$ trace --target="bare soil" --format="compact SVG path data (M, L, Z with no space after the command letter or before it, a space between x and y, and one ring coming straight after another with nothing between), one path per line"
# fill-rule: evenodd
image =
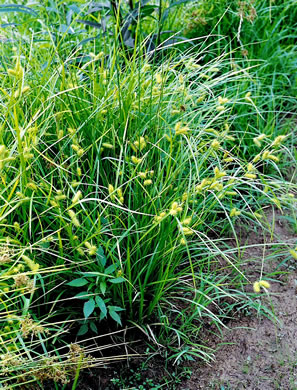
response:
M289 263L285 260L282 269L278 267L284 259L280 256L269 256L276 248L275 244L278 243L282 246L296 244L297 237L285 222L281 214L272 210L267 213L267 221L272 227L271 234L251 233L242 236L248 246L244 254L246 261L246 272L251 280L257 281L263 267L263 276L270 275L273 280L268 296L264 293L263 298L276 316L275 321L255 315L233 320L223 332L221 339L216 337L211 340L212 346L217 350L215 361L209 365L193 364L191 378L181 385L179 389L186 390L202 389L237 390L245 389L254 390L271 390L275 389L292 390L297 389L297 310L296 299L297 277L297 261Z

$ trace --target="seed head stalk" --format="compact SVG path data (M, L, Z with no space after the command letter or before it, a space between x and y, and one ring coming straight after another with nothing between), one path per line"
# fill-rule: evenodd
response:
M24 194L24 190L27 184L26 169L26 165L23 153L23 148L21 138L21 130L19 126L18 120L18 116L17 112L16 105L14 105L14 121L16 134L17 142L17 147L20 159L21 165L21 181L22 191Z

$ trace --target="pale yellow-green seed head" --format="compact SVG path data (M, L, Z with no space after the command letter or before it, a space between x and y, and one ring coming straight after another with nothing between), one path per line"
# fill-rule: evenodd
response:
M163 80L161 74L159 73L158 72L155 76L156 81L158 84L162 84Z
M233 208L230 212L230 217L239 216L241 213L241 211L236 209L237 208Z
M140 164L142 162L142 158L137 158L136 156L132 156L131 159L132 162L136 165Z
M229 99L225 97L224 98L220 96L218 98L218 102L220 106L222 106L230 101L229 100Z
M188 227L184 226L183 228L182 226L182 231L185 236L193 235L194 233L195 232Z
M255 283L254 281L253 288L254 292L256 293L260 293L260 285L258 281L256 281Z
M271 286L269 282L265 280L260 280L259 283L260 286L266 289L269 289Z
M150 179L148 179L144 181L143 184L144 186L148 186L152 184L152 180Z
M257 177L257 175L252 173L246 173L244 176L245 178L250 179L256 179Z
M78 202L82 199L82 192L80 190L73 196L72 200L72 204L76 204Z
M115 190L114 186L111 184L108 185L108 190L109 194L112 194Z
M139 175L141 179L146 179L147 175L147 172L139 172Z
M180 240L180 244L182 245L186 245L187 243L186 239L182 237Z
M214 170L214 175L216 179L222 178L222 177L226 176L226 172L225 171L221 171L218 167L215 167Z
M215 149L213 150L218 150L220 147L221 146L219 141L216 139L214 140L213 140L211 144L211 148Z
M114 147L112 144L104 142L103 144L102 142L102 146L105 148L109 149L113 149Z
M256 171L255 170L255 168L253 164L252 163L248 163L247 167L247 171L250 172Z
M182 221L182 224L186 226L191 224L192 218L191 216L186 218Z

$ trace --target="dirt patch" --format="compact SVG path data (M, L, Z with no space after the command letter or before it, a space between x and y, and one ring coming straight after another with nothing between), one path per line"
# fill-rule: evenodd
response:
M210 341L217 350L215 361L209 365L192 365L192 377L182 385L179 389L216 389L225 390L230 389L270 390L275 389L292 390L297 389L297 309L296 291L297 283L296 261L291 266L292 271L288 273L288 262L276 251L277 243L281 246L296 244L297 236L288 227L280 213L271 211L266 214L267 222L273 227L266 234L253 232L245 236L239 228L238 233L245 242L247 248L244 253L246 273L250 280L258 280L261 273L273 279L269 293L262 298L276 317L275 321L255 315L232 321L224 332L220 341L217 337Z

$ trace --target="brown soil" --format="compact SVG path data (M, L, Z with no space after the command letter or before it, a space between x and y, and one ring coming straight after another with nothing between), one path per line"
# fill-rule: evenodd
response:
M276 247L270 243L279 243L282 247L296 244L297 236L291 231L278 212L270 211L267 215L267 222L274 227L267 243L267 234L252 233L248 234L246 244L251 246L245 251L244 256L246 260L246 271L250 280L254 281L258 279L263 265L263 277L267 276L275 280L271 284L268 299L265 292L262 297L278 319L272 321L264 317L251 316L231 321L220 340L216 337L211 340L213 347L217 349L215 361L209 365L193 365L191 378L181 385L179 389L186 390L202 389L237 390L245 389L256 390L271 390L275 389L292 390L297 389L297 307L296 303L297 269L296 261L289 266L292 270L288 274L288 262L283 266L283 272L275 271L283 260L281 256L270 256Z

